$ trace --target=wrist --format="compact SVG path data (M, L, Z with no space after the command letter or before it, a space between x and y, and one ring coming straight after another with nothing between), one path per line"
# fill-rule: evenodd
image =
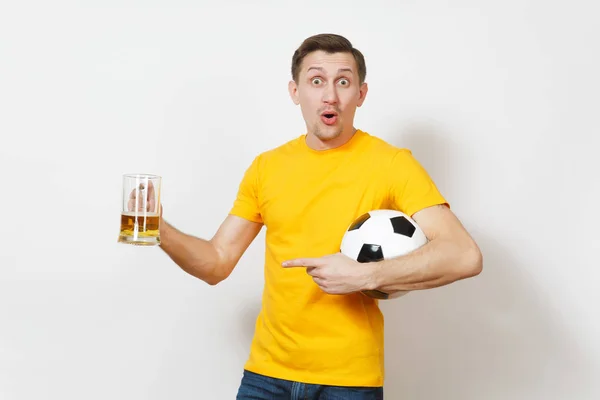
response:
M164 221L161 216L161 218L159 224L159 232L161 244L165 244L164 243L168 238L170 231L170 225Z
M376 290L380 287L381 283L381 278L382 262L371 262L364 265L366 268L367 273L365 279L364 290Z

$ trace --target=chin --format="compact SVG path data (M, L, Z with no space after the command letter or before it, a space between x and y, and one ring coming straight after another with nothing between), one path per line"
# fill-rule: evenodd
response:
M335 139L340 136L343 131L343 126L328 126L322 127L317 125L314 130L314 135L319 139L323 141L327 141Z

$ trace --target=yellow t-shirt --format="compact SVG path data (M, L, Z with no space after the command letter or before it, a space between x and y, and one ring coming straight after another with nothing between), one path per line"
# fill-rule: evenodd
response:
M266 228L265 279L261 310L257 319L249 358L245 366L247 370L272 377L308 383L341 386L382 386L384 379L384 320L377 301L362 294L330 295L321 290L303 268L284 268L280 265L284 260L302 257L317 257L339 252L342 238L349 225L360 215L374 209L396 209L410 215L426 207L446 202L426 172L407 149L401 149L358 129L347 143L335 149L316 151L307 146L303 135L256 157L244 175L231 214L264 224Z

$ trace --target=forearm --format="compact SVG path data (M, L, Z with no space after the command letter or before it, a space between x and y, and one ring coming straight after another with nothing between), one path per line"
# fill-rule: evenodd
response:
M451 239L438 238L429 242L420 248L404 256L373 263L372 288L386 292L390 292L399 290L404 291L427 289L446 285L458 280L477 275L481 270L481 254L477 246L472 242L459 243Z
M162 219L160 231L161 237L161 242L160 247L176 264L186 272L212 285L216 284L225 278L223 270L227 269L222 264L218 250L211 241L206 240L183 233Z

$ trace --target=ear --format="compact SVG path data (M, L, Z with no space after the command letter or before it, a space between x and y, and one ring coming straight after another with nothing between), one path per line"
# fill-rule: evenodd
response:
M295 81L291 80L288 85L288 89L289 93L290 96L295 105L298 105L299 103L298 87Z
M357 105L358 107L362 106L362 105L365 100L368 90L368 85L365 81L360 87L359 92L359 100Z

